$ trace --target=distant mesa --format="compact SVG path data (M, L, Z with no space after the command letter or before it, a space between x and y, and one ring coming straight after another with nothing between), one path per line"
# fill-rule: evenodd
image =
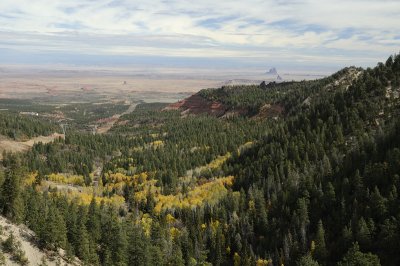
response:
M270 70L266 72L266 75L270 76L272 79L272 77L275 78L276 81L283 81L283 79L278 73L277 69L274 67L270 68L272 69L268 69Z
M268 71L265 73L268 75L278 75L278 73L275 67L272 68Z

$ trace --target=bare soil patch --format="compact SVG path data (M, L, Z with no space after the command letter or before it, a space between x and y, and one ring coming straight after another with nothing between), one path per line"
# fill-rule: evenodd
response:
M12 152L23 152L28 150L36 143L37 143L41 142L45 144L53 141L59 137L64 138L64 134L54 133L52 135L46 136L41 136L33 138L27 141L15 141L10 139L3 136L0 136L0 159L2 159L2 155L3 151Z

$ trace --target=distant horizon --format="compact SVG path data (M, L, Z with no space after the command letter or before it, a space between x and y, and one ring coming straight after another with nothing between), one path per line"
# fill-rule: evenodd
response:
M358 62L353 62L353 64L347 64L334 66L320 65L302 65L301 63L295 64L289 66L283 63L277 62L273 63L269 62L265 62L262 64L233 64L234 60L230 59L221 61L214 59L203 58L202 62L192 62L186 58L180 58L177 62L173 58L163 57L164 61L149 57L138 57L126 58L124 63L113 61L109 59L103 61L101 56L93 61L86 61L74 62L70 60L49 60L43 61L39 60L29 61L13 61L2 60L2 54L0 54L0 73L6 69L33 70L64 71L96 71L119 72L134 71L138 73L172 73L177 74L180 70L183 74L192 72L220 74L233 73L238 73L260 75L266 74L271 68L276 68L279 74L289 73L294 74L298 73L314 75L330 75L346 67L361 67L365 69L369 67L373 68L380 62L385 62L389 56L397 54L391 53L379 60L370 63L358 64ZM214 61L214 64L208 64Z
M107 69L118 68L124 69L131 68L142 68L185 69L212 69L225 70L253 69L268 71L270 68L285 69L286 71L323 72L327 74L335 72L345 67L353 66L365 68L374 67L380 62L385 62L389 56L400 53L400 49L376 58L370 58L369 60L351 61L347 60L340 63L333 63L329 62L323 63L299 62L288 63L284 60L281 61L277 60L264 61L260 59L251 61L241 60L234 58L183 57L161 56L104 55L76 54L49 53L29 54L23 52L15 53L11 50L4 52L0 47L0 66L17 66L21 67L30 66L51 67L55 66L77 68L103 68Z

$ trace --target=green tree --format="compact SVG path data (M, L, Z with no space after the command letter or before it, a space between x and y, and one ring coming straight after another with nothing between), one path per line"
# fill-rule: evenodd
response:
M338 264L338 266L379 266L381 265L378 256L371 253L365 253L361 252L358 244L356 241L343 258Z
M101 226L100 215L98 207L96 202L95 197L93 197L89 206L88 213L88 218L86 224L89 234L93 240L97 242L101 237Z
M23 174L22 170L18 164L14 164L6 172L5 178L1 189L2 193L2 213L7 217L17 223L21 223L23 221L24 213L24 204L21 193L22 188L21 187L21 181Z
M312 256L309 254L307 254L303 256L296 262L297 266L319 266L319 263L317 261L313 260Z
M131 265L150 265L150 260L149 239L145 236L141 227L135 226L134 225L130 231L130 233L128 243L128 264Z
M43 245L48 248L65 248L67 243L67 230L65 222L63 216L59 212L57 208L51 204L48 208L47 216L44 227L40 231L39 237Z
M87 232L85 224L84 224L82 220L79 225L78 230L79 240L76 249L77 256L85 262L90 262L91 254L89 238L88 232Z
M323 262L326 260L328 254L325 241L325 231L321 219L318 223L317 230L315 238L315 252L314 254L318 261Z

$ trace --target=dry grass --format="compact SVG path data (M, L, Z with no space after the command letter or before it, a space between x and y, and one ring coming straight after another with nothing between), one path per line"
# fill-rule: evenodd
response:
M64 134L54 133L52 135L46 136L41 136L33 138L27 141L21 142L23 141L15 141L7 138L3 136L0 136L0 159L2 159L2 155L3 151L12 152L22 152L26 151L30 148L36 143L42 142L43 144L48 143L53 141L57 138L61 137L64 138Z

